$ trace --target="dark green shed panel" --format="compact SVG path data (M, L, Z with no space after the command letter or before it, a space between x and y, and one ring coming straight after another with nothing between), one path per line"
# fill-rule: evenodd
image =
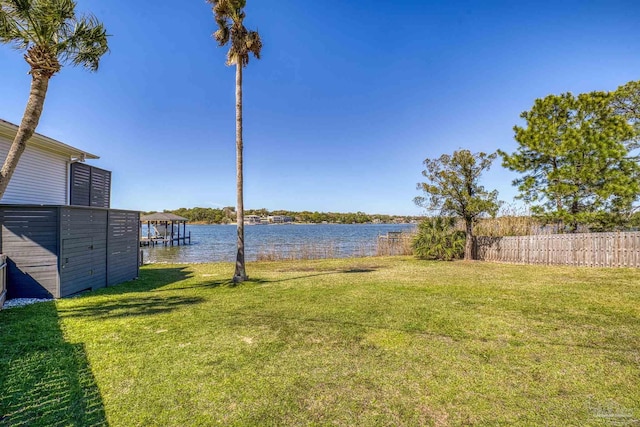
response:
M58 235L59 209L55 207L1 207L0 212L1 235L0 244L0 252L7 256L7 281L8 285L7 298L24 297L45 298L58 296L59 283L58 278ZM13 287L11 283L20 283L19 288Z
M70 204L73 206L88 206L95 207L110 208L111 172L82 163L78 162L71 164L70 175L71 175Z
M107 286L107 243L108 211L104 210L69 208L61 208L61 220L60 229L61 249L60 268L61 288L60 292L62 296L75 294L87 289L96 289Z
M7 282L9 298L22 297L63 297L87 290L118 284L138 277L139 212L85 207L61 206L0 206L1 233L0 252L8 256Z
M77 206L91 206L91 166L81 163L72 163L70 169L70 179L71 183L70 194L70 204Z
M110 211L107 236L108 237L107 246L107 286L111 286L129 280L132 271L136 271L136 278L139 266L139 232L140 216L139 212L123 211L115 211Z

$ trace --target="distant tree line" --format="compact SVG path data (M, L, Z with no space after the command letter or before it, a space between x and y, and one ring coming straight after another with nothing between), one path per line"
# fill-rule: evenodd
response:
M379 214L367 214L363 212L349 213L322 212L277 210L271 211L263 208L261 209L245 209L245 215L257 215L261 217L275 216L277 215L290 217L294 221L300 223L310 223L319 224L323 223L344 224L389 223L394 223L416 221L420 221L424 217L416 216L398 216ZM219 208L205 208L201 207L187 208L181 208L173 210L164 210L165 213L172 213L187 218L191 223L212 224L228 224L236 222L236 214L234 206Z

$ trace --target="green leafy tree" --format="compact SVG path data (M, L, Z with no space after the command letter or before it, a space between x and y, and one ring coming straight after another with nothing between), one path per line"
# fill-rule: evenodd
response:
M421 259L449 261L460 258L464 255L465 245L465 233L455 229L456 221L454 217L439 217L427 218L418 225L418 231L413 241L413 249L415 256Z
M63 64L82 66L92 71L96 71L101 57L108 51L106 28L93 16L77 17L75 12L76 4L73 0L0 0L0 43L12 45L16 49L24 52L24 58L30 67L31 87L25 111L18 130L0 172L0 199L2 198L29 140L35 132L42 113L50 79L61 70Z
M640 148L640 81L632 81L619 87L612 94L612 98L611 105L617 115L622 116L634 129L634 136L629 140L624 142L626 147L631 154L635 154L634 159L638 160L638 153L634 151Z
M492 161L496 158L496 154L487 154L482 152L474 154L467 150L457 150L451 155L445 154L436 159L427 159L423 162L426 168L422 173L428 182L418 183L418 189L424 192L425 196L416 197L413 202L431 211L437 211L441 216L461 218L465 224L466 241L464 255L465 260L473 260L473 226L478 219L485 215L495 216L499 207L499 203L497 199L497 191L488 191L478 183L482 173L490 168Z
M237 198L237 252L235 270L233 281L237 283L247 280L245 264L244 229L243 167L243 130L242 107L242 89L243 69L249 62L249 55L253 54L259 60L262 47L261 39L257 31L247 30L244 24L246 0L206 0L212 5L215 19L219 29L213 34L220 47L229 44L226 64L230 66L236 65L236 166Z
M637 162L630 154L635 145L637 134L632 119L621 112L622 105L631 100L628 96L624 102L616 98L615 93L601 92L592 92L575 96L570 93L549 96L536 100L532 109L521 114L526 123L524 127L514 126L515 138L519 145L518 149L511 154L500 151L504 166L524 175L514 181L520 192L519 198L532 205L532 212L548 222L561 222L569 225L571 231L577 230L579 224L587 224L598 228L609 227L628 212L640 193L640 169Z

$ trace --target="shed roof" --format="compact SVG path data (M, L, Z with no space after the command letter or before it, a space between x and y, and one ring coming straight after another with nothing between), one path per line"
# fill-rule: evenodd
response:
M141 216L140 219L141 222L154 221L169 221L180 222L184 221L185 223L189 219L170 213L163 213L157 212L159 213L154 213L147 215Z
M63 143L43 135L35 133L28 143L40 148L62 154L83 161L86 159L99 159L99 156L90 153ZM13 139L18 130L18 126L10 122L0 119L0 135L4 135Z

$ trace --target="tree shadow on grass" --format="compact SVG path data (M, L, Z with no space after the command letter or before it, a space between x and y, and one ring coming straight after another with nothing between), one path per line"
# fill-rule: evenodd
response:
M355 267L323 271L319 270L290 270L290 272L299 271L313 273L279 279L266 279L258 277L251 277L244 283L235 283L230 279L206 280L182 286L172 286L195 276L188 266L183 267L149 268L140 271L140 277L136 280L91 292L87 295L112 295L116 296L141 292L167 292L200 288L237 287L243 284L259 284L278 283L328 275L334 275L360 273L369 273L379 270L378 266L368 267ZM148 314L165 311L180 304L198 303L200 300L194 301L184 298L181 303L178 298L153 298L147 297L136 300L129 297L123 309L128 308L129 315L138 314L144 314L145 304L155 306L147 309ZM104 310L98 310L95 312L99 315L109 311L120 304L105 304Z
M241 283L237 284L230 279L222 279L220 280L210 280L188 285L181 287L171 287L163 289L155 289L151 292L167 292L181 290L185 290L203 288L209 288L228 287L232 288L241 285Z
M164 290L175 290L180 288L170 287L174 284L194 276L186 265L185 267L152 269L142 271L139 279L110 287L88 292L77 296L77 300L70 304L61 304L57 311L61 317L78 318L111 319L138 316L148 316L171 312L185 306L189 306L203 302L205 298L179 295L163 296L155 293Z
M184 306L188 306L198 304L204 301L204 298L198 297L186 297L176 296L162 297L150 295L143 297L130 297L128 296L107 301L87 301L87 303L59 309L60 315L66 318L84 318L107 319L122 318L138 316L148 316L171 312Z
M250 276L247 281L239 283L235 283L230 279L223 279L206 281L182 287L168 287L165 289L153 289L155 292L181 290L185 290L199 288L211 288L224 287L235 288L243 285L244 284L255 284L259 285L284 282L310 278L329 275L333 275L357 273L368 273L376 271L379 268L371 267L372 268L351 268L325 271L311 270L307 270L310 272L315 271L315 273L280 279L268 279ZM298 270L301 271L308 271L306 270Z
M65 341L60 325L55 304L50 302L0 312L0 407L0 426L108 426L101 396L87 358L84 344L73 344Z
M273 279L251 278L248 281L248 283L264 284L273 283L278 283L297 280L306 279L316 277L331 275L351 274L356 273L368 273L373 272L377 270L376 268L348 268L350 269L330 270L332 271L319 272L312 274L302 275L293 277L289 277L281 279Z
M175 283L189 279L193 277L193 273L187 265L182 267L150 268L140 270L140 274L138 279L99 290L100 294L117 295L134 292L145 292L169 286Z

